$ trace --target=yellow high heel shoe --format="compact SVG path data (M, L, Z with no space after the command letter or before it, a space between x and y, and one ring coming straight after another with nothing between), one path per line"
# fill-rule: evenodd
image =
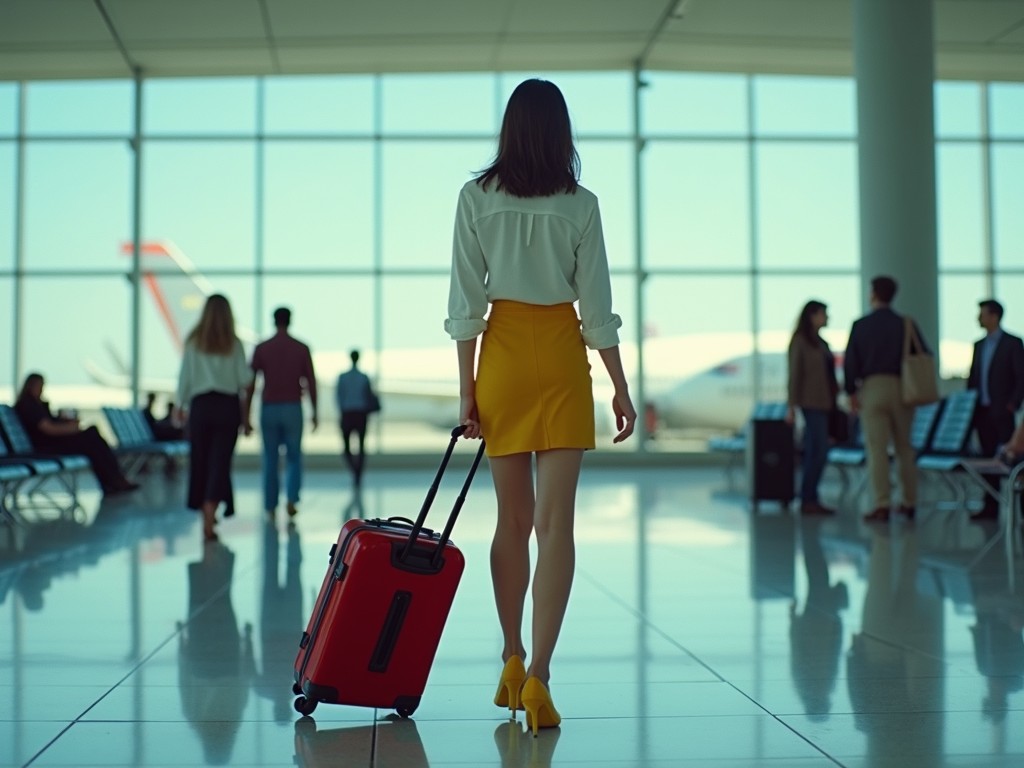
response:
M532 728L534 737L538 736L538 728L558 727L562 719L554 706L549 692L545 685L536 677L529 677L524 684L521 695L521 702L526 712L526 723L528 728Z
M522 659L517 655L513 655L508 660L503 669L494 701L496 706L505 707L514 712L518 709L523 709L520 700L520 690L526 677L526 671Z

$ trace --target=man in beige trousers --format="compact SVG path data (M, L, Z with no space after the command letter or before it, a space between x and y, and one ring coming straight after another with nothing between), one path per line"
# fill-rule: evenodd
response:
M852 410L859 415L865 447L868 472L874 497L874 509L863 518L870 522L887 522L893 509L892 486L890 475L889 445L893 446L900 482L902 501L898 508L899 513L910 519L914 518L917 492L916 455L909 439L915 408L902 403L900 376L904 336L904 318L892 310L890 305L897 291L897 282L887 275L872 278L870 300L871 312L854 322L849 336L844 365L844 386L849 396ZM927 346L918 327L917 331L927 352Z

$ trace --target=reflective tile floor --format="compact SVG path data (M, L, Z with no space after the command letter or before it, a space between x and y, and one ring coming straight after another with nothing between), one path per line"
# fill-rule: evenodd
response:
M352 496L347 479L326 471L310 472L296 524L263 519L256 472L237 473L238 515L221 523L221 543L203 547L198 518L182 508L182 484L153 475L133 498L101 503L95 491L82 491L83 511L64 520L52 511L23 511L32 522L17 531L0 526L0 765L37 766L518 766L1019 766L1024 764L1024 586L995 529L970 524L963 512L922 506L917 523L866 527L852 510L828 520L801 519L767 503L753 516L743 494L729 491L717 469L585 469L578 502L578 574L553 670L552 691L564 723L534 739L491 703L500 667L500 644L488 576L488 539L496 508L486 471L478 477L454 534L468 561L422 702L410 721L385 711L321 704L309 720L293 711L292 664L340 522L352 516L416 515L433 471L429 469L370 473L361 496ZM456 493L445 484L435 507L442 513Z

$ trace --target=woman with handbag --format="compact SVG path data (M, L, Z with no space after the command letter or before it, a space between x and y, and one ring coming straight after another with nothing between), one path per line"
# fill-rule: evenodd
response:
M807 302L801 311L789 346L788 359L788 404L786 421L791 424L795 422L796 408L800 409L804 424L802 448L801 483L801 513L809 515L835 514L835 510L824 506L819 502L818 487L827 461L831 414L837 410L836 401L838 390L834 356L819 332L828 322L827 307L823 302L812 300Z

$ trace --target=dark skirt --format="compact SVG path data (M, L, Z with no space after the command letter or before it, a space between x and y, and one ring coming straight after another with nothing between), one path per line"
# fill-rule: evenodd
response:
M225 517L234 514L234 503L231 476L231 464L241 422L239 396L215 392L207 392L193 398L189 412L190 458L190 473L188 495L188 508L199 510L204 502L226 502Z

